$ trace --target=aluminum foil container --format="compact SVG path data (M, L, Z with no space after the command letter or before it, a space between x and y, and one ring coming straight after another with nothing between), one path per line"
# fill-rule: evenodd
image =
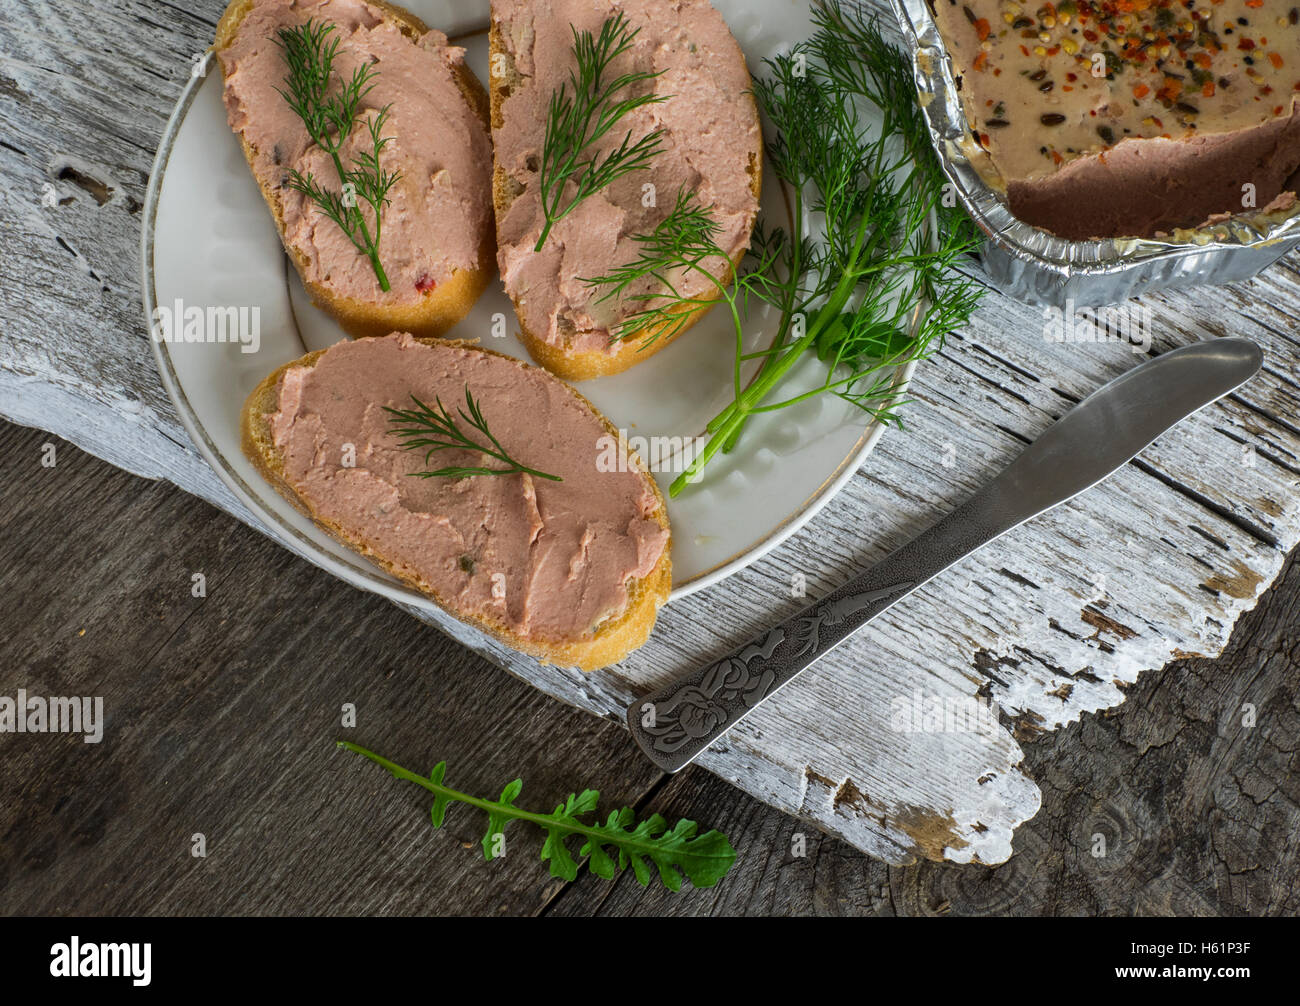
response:
M1174 234L1170 239L1127 238L1084 241L1069 241L1017 220L1008 210L1004 196L984 180L968 152L979 150L968 126L953 70L927 0L890 0L913 60L914 74L926 119L942 165L967 211L987 236L980 255L991 280L1006 293L1028 303L1061 307L1093 307L1113 304L1148 291L1201 284L1225 284L1253 277L1300 243L1300 206L1281 214L1237 215L1222 223Z

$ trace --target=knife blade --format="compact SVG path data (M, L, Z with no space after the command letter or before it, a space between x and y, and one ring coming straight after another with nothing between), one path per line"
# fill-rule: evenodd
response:
M1248 339L1222 338L1181 347L1131 369L1082 400L1027 447L1007 468L937 523L819 601L767 631L720 660L695 668L628 706L627 719L634 740L656 765L671 773L687 765L751 711L876 616L950 566L1010 530L1101 482L1178 422L1247 382L1262 367L1262 351Z

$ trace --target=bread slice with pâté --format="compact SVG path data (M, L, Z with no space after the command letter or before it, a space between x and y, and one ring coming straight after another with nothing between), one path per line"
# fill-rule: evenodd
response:
M630 295L664 289L657 281L643 281L619 296L603 299L607 290L584 282L638 257L637 234L649 234L674 206L679 193L692 193L720 225L716 241L728 254L705 261L706 269L725 286L747 249L758 210L761 187L762 135L744 55L720 14L705 0L491 0L489 87L494 148L493 192L497 229L498 266L520 322L522 341L536 361L563 378L577 380L617 373L659 352L703 316L703 309L670 335L668 322L622 339L620 324L644 305ZM598 41L606 22L617 19L631 36L626 50L607 64L606 82L626 73L652 74L615 93L615 99L651 92L662 100L642 105L616 121L602 139L580 152L577 159L606 157L628 138L633 143L660 129L660 147L643 170L632 171L579 202L551 227L539 251L535 247L547 224L542 183L550 102L562 85L571 99L577 90L569 74L579 75L575 43L585 32ZM720 293L708 278L679 270L670 277L678 290L702 302L715 302ZM562 211L577 188L572 178L564 186L554 208Z
M378 0L233 0L218 23L214 49L222 69L228 118L273 217L283 244L314 303L333 316L350 336L377 336L399 329L423 336L439 336L463 318L491 280L494 257L487 94L465 63L463 51L400 7ZM293 187L294 170L341 199L345 220L355 205L372 239L377 217L359 181L343 184L331 153L316 142L288 98L296 96L283 32L301 33L306 27L320 33L311 65L331 69L324 99L337 101L359 68L369 74L338 159L349 178L379 140L378 169L396 178L378 215L377 266L316 200ZM337 144L338 130L324 128L326 144ZM354 223L351 229L366 247L365 237Z
M670 531L665 503L657 485L614 427L583 396L542 369L467 342L394 335L342 343L286 364L267 376L247 398L241 420L243 453L276 490L320 527L456 617L541 660L590 670L617 662L645 641L671 588ZM426 453L426 446L406 447L410 422L386 410L417 411L420 405L447 416L475 443Z

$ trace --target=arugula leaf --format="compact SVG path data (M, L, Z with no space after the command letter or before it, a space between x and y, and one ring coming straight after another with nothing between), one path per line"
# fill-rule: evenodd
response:
M444 785L446 762L439 762L425 778L351 742L340 741L337 746L358 753L388 770L395 778L416 783L435 795L430 817L435 828L443 824L448 806L455 801L476 807L488 813L488 825L482 843L485 859L493 859L495 840L514 819L532 822L547 833L540 853L554 877L570 881L577 878L579 867L565 841L574 835L583 839L578 855L586 858L589 872L609 880L619 871L630 867L641 886L648 886L652 865L664 886L675 893L681 889L683 876L696 888L713 887L732 867L737 854L721 831L711 830L700 835L697 823L683 818L670 829L666 820L656 813L638 822L634 809L626 807L611 812L604 822L587 823L579 818L596 811L600 793L592 788L570 794L550 815L530 812L514 806L523 786L518 778L506 785L497 801L474 797Z

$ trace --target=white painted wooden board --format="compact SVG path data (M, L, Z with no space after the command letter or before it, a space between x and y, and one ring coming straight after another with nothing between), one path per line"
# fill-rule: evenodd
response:
M1019 768L1022 739L1123 702L1123 685L1180 653L1218 654L1237 619L1271 582L1300 534L1296 487L1300 475L1299 258L1292 256L1247 285L1151 296L1156 351L1217 334L1245 335L1265 347L1266 371L1240 392L1177 428L1104 485L980 552L901 603L809 676L778 695L701 762L705 767L776 807L788 810L893 863L916 856L993 863L1007 859L1015 827L1037 811L1039 790ZM207 46L222 5L214 0L182 5L125 0L110 4L0 0L0 229L0 415L50 430L143 477L164 478L255 525L192 449L158 381L144 331L138 276L140 209L154 148L195 54ZM890 431L840 497L795 538L747 571L664 610L652 640L622 666L588 676L537 664L449 620L438 627L548 693L596 714L620 719L625 702L687 665L724 652L804 602L791 597L792 575L803 574L813 597L930 523L993 474L1078 397L1143 359L1118 344L1055 344L1044 341L1042 312L992 293L971 325L917 375L903 433ZM894 712L917 695L945 704L989 696L1005 716L1005 725L961 731L900 733Z

